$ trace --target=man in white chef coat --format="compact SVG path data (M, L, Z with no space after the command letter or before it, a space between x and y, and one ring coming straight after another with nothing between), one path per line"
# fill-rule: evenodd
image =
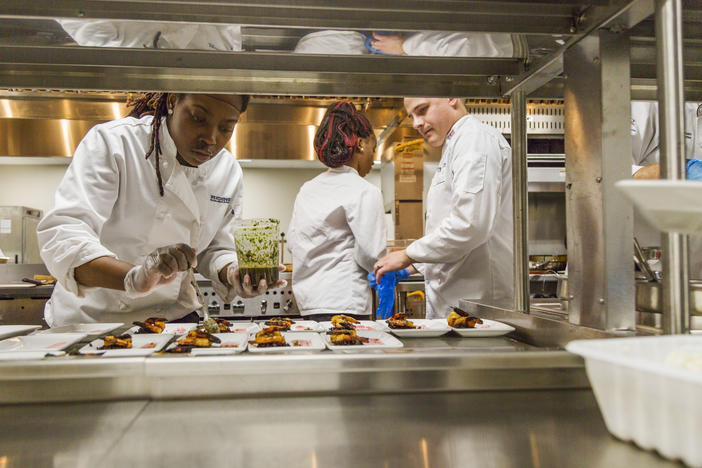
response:
M486 301L513 297L513 241L511 155L510 146L498 130L481 122L467 113L464 103L459 98L405 98L404 103L408 114L413 120L413 124L430 146L443 147L442 155L427 196L425 235L402 250L391 252L376 263L374 269L378 282L384 273L402 269L412 265L424 274L427 305L427 318L442 318L448 315L451 306L458 306L458 300L463 298Z

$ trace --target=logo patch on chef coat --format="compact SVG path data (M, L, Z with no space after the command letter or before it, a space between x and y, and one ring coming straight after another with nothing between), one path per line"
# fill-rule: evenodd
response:
M227 197L224 197L213 195L210 196L210 201L212 201L218 203L228 204L231 202L231 198Z
M455 130L452 129L446 138L447 141L451 139L454 135L455 134Z

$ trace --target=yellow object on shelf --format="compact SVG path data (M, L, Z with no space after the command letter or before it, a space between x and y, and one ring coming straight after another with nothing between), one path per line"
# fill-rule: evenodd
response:
M412 151L420 149L424 143L424 139L420 138L421 139L416 139L408 142L399 144L394 147L394 151L398 153L405 151Z
M407 294L406 296L407 298L416 296L420 296L421 300L424 301L425 301L425 294L423 291L419 290Z
M53 276L49 275L41 275L35 274L32 278L36 281L40 281L45 284L55 283L57 281L56 280Z

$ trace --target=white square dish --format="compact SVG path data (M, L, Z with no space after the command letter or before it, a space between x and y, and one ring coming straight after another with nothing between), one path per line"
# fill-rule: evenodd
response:
M246 322L240 321L229 321L231 333L245 333L249 334L254 333L260 330L261 328L258 323L247 321Z
M220 343L213 343L211 347L192 348L189 353L183 353L181 354L195 356L220 355L229 355L243 352L247 347L249 334L245 332L240 332L238 333L222 333L214 334L215 337L219 338ZM176 340L165 349L169 350L174 348L178 345Z
M198 324L192 323L166 323L164 330L161 334L176 335L183 335L196 328ZM135 332L141 328L139 326L135 326L128 329L125 333L132 335L154 335L156 334L144 333L137 333Z
M325 345L319 333L313 332L281 332L289 346L282 347L269 347L259 348L250 342L255 338L250 336L248 351L252 353L272 353L289 352L312 351L320 351L325 349Z
M121 323L85 323L83 324L75 324L62 326L39 331L38 333L43 334L66 333L83 333L87 335L103 335L125 324Z
M363 320L359 320L357 324L354 324L357 331L365 331L372 330L381 331L385 331L384 324L379 321ZM325 332L333 328L331 321L326 321L324 322L319 322L320 330L321 331Z
M370 342L357 345L336 345L331 343L330 338L326 333L322 334L325 343L330 350L338 352L361 352L367 350L392 349L402 348L405 345L393 336L385 332L374 330L357 331L357 335L364 338L367 338Z
M104 339L99 338L84 346L78 352L81 354L95 354L104 357L132 357L147 356L161 350L174 336L173 334L132 334L132 348L124 349L112 349L104 350L98 349L104 345Z
M57 333L53 334L39 334L9 338L0 342L0 352L33 351L45 351L50 352L63 350L86 337L86 334L74 333Z
M0 325L0 339L10 338L11 337L25 334L34 330L41 328L41 325Z
M414 324L416 328L412 329L394 329L388 326L385 320L379 322L385 326L385 331L389 332L397 336L406 337L436 337L441 336L452 330L445 319L407 319Z
M474 328L460 328L451 327L449 328L463 337L493 337L505 335L515 330L515 328L509 325L500 322L482 318L483 324L479 324Z

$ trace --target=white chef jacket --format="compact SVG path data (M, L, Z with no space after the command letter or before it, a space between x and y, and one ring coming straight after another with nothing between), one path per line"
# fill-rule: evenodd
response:
M419 56L443 56L466 57L513 57L513 42L510 34L503 33L458 32L454 33L425 31L413 34L405 38L402 47L406 55Z
M460 298L488 301L513 297L513 235L511 149L504 137L494 128L482 123L473 116L466 115L455 123L446 137L441 158L427 195L425 235L407 247L407 256L424 265L419 266L425 277L427 318L445 318L450 312L450 306L457 306Z
M654 101L632 101L631 110L632 157L634 165L643 166L659 162L660 151L659 146L660 130L658 116L658 103ZM684 129L686 158L702 157L702 136L700 126L702 119L697 117L697 111L700 103L686 101L684 109Z
M141 298L129 299L124 292L105 288L88 288L77 283L74 276L75 268L98 257L111 256L130 263L142 264L146 256L157 248L177 243L185 243L197 249L198 271L211 280L223 298L234 293L219 281L218 271L230 262L236 262L233 234L228 227L234 218L240 217L242 206L242 171L234 157L226 149L197 168L184 167L176 161L177 150L164 121L160 128L161 157L164 197L160 197L155 169L155 154L145 159L151 133L152 116L139 119L129 117L94 126L80 143L55 196L55 206L40 222L37 229L41 256L50 272L58 281L45 309L45 319L50 326L92 322L130 322L159 315L170 320L182 317L197 308L185 272L179 273L174 281L158 288Z
M359 176L356 170L347 166L331 168L303 185L296 198L289 230L288 245L293 257L293 290L301 315L350 313L355 314L371 314L371 299L367 276L377 259L384 255L386 246L386 232L382 196L379 189Z
M350 55L369 54L370 52L365 46L365 37L362 33L355 31L325 30L308 34L302 37L298 42L294 50L295 53L314 54L343 54Z
M56 20L70 36L81 46L179 49L241 51L242 47L241 26L225 24L219 25L171 23L162 23L143 21L69 19Z

